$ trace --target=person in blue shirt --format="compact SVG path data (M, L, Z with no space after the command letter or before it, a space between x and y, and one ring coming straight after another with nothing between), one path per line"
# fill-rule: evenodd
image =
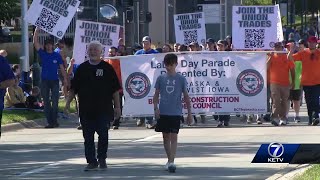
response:
M8 64L8 60L0 54L0 138L1 136L1 130L2 114L4 107L4 97L6 90L7 87L12 86L15 84L15 77L12 70L11 69L10 65Z
M135 55L148 54L155 54L159 53L159 52L151 48L151 38L148 36L144 36L146 37L143 37L142 41L143 45L143 49L138 50L135 54Z
M148 36L144 36L142 40L143 45L143 49L139 50L135 53L135 55L150 54L155 54L159 53L159 52L151 48L151 38ZM145 126L149 129L154 129L155 127L155 123L153 121L153 117L141 117L137 122L137 126L143 126L145 124ZM145 123L145 119L147 119L147 122Z
M56 52L60 54L60 51L65 47L65 43L63 39L59 39L57 43L56 42L56 47L54 51L55 52Z
M180 121L182 117L183 112L182 93L188 111L187 122L190 126L192 120L191 109L191 104L189 96L187 90L187 81L185 77L175 71L178 64L178 57L174 54L167 54L164 58L164 62L167 73L159 76L158 77L155 84L155 93L153 99L155 116L157 120L157 124L155 130L157 132L162 132L163 138L163 142L168 161L164 168L170 172L175 172L176 168L174 161L176 153L177 147L177 136L179 132L180 126Z
M54 128L59 126L57 119L58 111L59 91L59 87L58 68L60 67L63 77L64 85L68 85L67 77L62 60L61 55L53 50L54 46L53 41L49 39L45 40L44 45L44 49L42 49L38 39L39 28L37 27L35 30L33 40L34 46L38 53L42 61L41 84L41 94L43 98L45 115L47 120L48 125L44 128ZM51 98L49 97L51 93Z

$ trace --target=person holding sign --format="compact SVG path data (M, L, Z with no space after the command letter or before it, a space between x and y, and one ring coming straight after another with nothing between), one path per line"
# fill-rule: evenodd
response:
M302 51L300 51L294 54L294 45L292 42L289 46L288 58L293 61L302 61L302 67L301 84L303 88L305 94L305 98L307 106L309 121L309 125L315 126L319 124L319 111L320 107L319 103L320 89L320 50L316 49L317 42L317 38L314 36L310 36L307 41L308 41L308 48Z
M270 75L270 85L271 97L273 102L272 119L272 124L276 126L281 125L286 125L287 121L286 113L287 109L290 92L291 87L294 87L294 80L291 84L290 88L289 73L290 72L292 78L295 79L295 66L293 62L288 60L285 53L268 53L267 67L268 67ZM282 42L277 42L274 46L274 51L283 51L283 46ZM276 121L280 119L280 124Z
M83 133L86 159L88 164L84 170L87 171L96 170L99 166L101 170L107 168L106 162L108 146L108 131L110 126L110 122L120 117L121 113L119 98L119 91L121 88L116 73L111 65L101 59L103 47L99 41L92 41L88 46L88 52L89 60L80 64L71 82L71 88L69 93L68 100L71 102L75 94L77 94L79 98L79 115ZM97 157L96 152L94 137L95 131L99 136L98 140Z
M143 49L138 50L135 54L135 55L150 54L155 54L159 53L159 52L151 48L151 38L148 36L144 36L142 40L143 45ZM155 127L155 123L153 121L153 117L141 117L137 122L137 126L143 126L143 123L149 129L154 129ZM146 118L147 122L145 124L145 120Z
M177 60L179 60L175 54L167 54L164 58L164 62L167 72L167 73L159 76L156 81L155 86L155 93L153 99L155 116L158 121L155 130L157 132L162 132L163 138L163 142L165 150L167 155L168 161L165 167L170 172L175 172L176 168L174 161L176 153L177 145L177 134L179 133L181 116L182 116L182 100L181 96L183 93L188 112L187 122L190 126L192 120L191 109L191 105L189 97L187 90L187 81L185 77L181 75L176 73L176 68L178 64ZM159 96L161 97L159 100Z
M44 102L44 110L48 125L44 128L54 128L59 126L57 119L58 111L59 89L59 83L58 70L60 67L63 78L64 85L68 86L67 75L63 63L63 61L59 53L53 51L54 46L53 41L49 39L45 40L44 45L44 49L42 49L38 39L38 34L40 29L37 27L35 30L33 40L34 46L38 53L42 61L42 69L41 80L42 78L41 87L41 94L43 98ZM51 93L51 98L49 97Z

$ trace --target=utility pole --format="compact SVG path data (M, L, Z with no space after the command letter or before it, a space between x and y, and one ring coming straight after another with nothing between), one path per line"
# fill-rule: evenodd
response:
M29 45L28 28L28 24L25 19L25 17L27 13L28 8L28 4L27 0L21 0L21 5L22 23L22 54L21 58L20 56L22 75L22 80L23 84L29 83L25 81L27 81L28 73L30 69L29 60Z

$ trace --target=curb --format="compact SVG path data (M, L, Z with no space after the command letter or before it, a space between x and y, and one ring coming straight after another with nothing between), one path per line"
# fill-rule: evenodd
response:
M31 128L40 127L44 126L42 125L45 120L43 119L36 119L34 120L29 120L17 123L12 123L5 125L2 126L1 130L3 133L8 132L20 130L26 128Z
M282 169L278 172L272 176L267 179L268 180L291 180L295 177L302 174L307 170L313 166L309 164L303 164L301 165L289 165L286 167Z

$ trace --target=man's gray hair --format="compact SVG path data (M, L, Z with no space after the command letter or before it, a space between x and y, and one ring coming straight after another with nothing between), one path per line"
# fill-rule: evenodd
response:
M98 41L91 41L88 46L88 48L92 46L94 46L99 47L102 52L103 47L102 44Z

